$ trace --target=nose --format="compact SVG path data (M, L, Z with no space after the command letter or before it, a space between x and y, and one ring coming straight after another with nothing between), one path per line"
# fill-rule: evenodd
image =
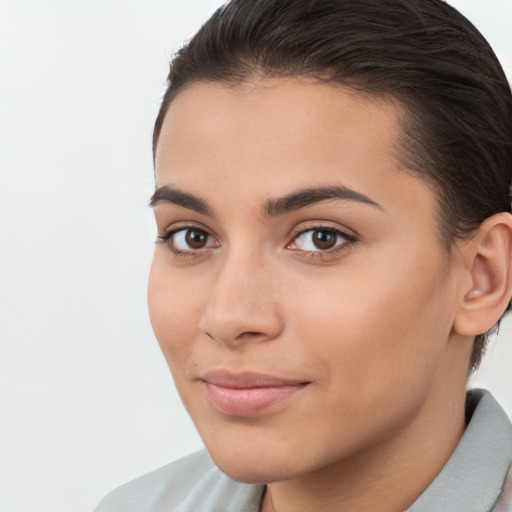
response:
M276 280L272 278L272 273L269 265L265 265L262 258L255 255L251 257L233 255L220 264L216 276L216 281L209 292L200 323L200 329L216 342L226 345L237 346L250 340L259 342L275 339L281 332L283 328L283 320L276 294Z

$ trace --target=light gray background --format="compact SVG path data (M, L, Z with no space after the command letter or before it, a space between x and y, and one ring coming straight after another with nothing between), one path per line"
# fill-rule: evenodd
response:
M219 1L135 0L0 0L0 512L86 512L112 487L202 446L178 399L150 327L146 304L146 282L155 234L147 201L152 191L151 132L165 80L169 57L219 5ZM508 73L512 77L512 0L459 0L454 2L490 39ZM474 383L491 388L510 414L512 410L512 328L506 324Z

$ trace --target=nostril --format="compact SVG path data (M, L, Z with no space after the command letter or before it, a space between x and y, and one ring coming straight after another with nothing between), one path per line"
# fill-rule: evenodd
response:
M249 339L259 338L265 335L264 334L264 333L257 331L245 331L236 336L231 338L232 342L241 341ZM222 339L217 337L213 335L209 332L205 332L206 335L212 340L218 343L218 342L222 342Z
M244 331L246 332L242 332L239 336L236 337L239 339L247 337L251 338L255 337L259 337L263 335L263 333L262 332L254 331Z

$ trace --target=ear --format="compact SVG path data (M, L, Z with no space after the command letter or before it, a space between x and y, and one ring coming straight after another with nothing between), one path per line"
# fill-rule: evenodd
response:
M454 325L454 330L461 335L474 336L485 332L495 325L505 310L510 300L512 293L512 215L504 212L491 216L483 222L474 237L461 249L465 254L465 259L470 279L465 281L461 302L456 314Z

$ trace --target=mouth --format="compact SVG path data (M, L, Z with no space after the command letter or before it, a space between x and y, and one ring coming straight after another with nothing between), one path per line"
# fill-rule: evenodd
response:
M223 414L230 416L240 416L245 417L258 415L265 412L273 406L294 396L308 386L309 382L293 380L252 372L234 373L223 370L216 370L204 374L200 379L204 384L204 390L207 398L214 408Z

